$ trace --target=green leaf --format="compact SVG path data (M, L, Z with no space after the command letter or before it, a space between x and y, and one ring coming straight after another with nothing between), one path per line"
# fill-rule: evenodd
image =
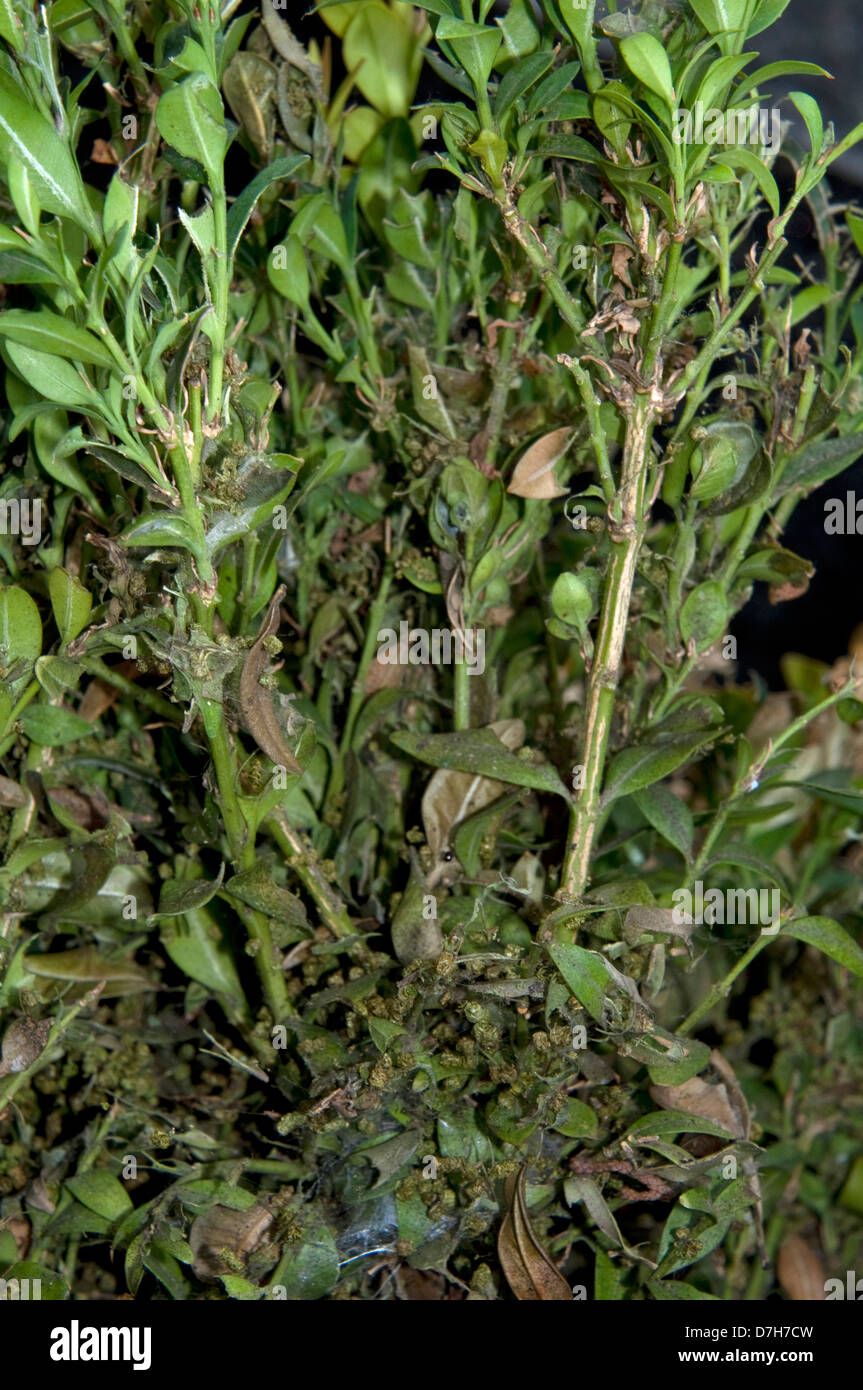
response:
M714 1121L703 1117L699 1117L682 1110L667 1109L640 1116L627 1131L627 1138L634 1141L651 1136L668 1136L681 1133L690 1133L712 1135L732 1142L736 1137Z
M220 191L223 186L223 163L227 145L227 132L221 98L217 89L205 74L196 73L162 94L156 109L156 122L162 138L183 157L197 161L205 169L214 192Z
M534 85L552 64L554 54L549 49L520 59L510 67L499 85L494 102L494 116L496 121L501 121L513 103Z
M779 215L781 204L779 189L775 179L766 165L752 150L738 146L733 148L725 148L719 153L713 156L714 161L736 169L742 169L752 175L775 217Z
M624 1299L624 1285L619 1268L601 1248L597 1247L595 1254L594 1285L594 1300L599 1301L620 1301Z
M555 582L550 595L550 601L553 612L561 620L583 633L594 611L595 605L594 598L586 584L577 575L570 573L562 573Z
M692 10L710 35L725 33L739 34L745 20L748 7L748 0L690 0Z
M13 1280L22 1281L40 1281L40 1301L65 1301L70 1293L67 1283L59 1274L32 1260L22 1260L11 1265L3 1272L3 1277L8 1283Z
M694 830L693 816L687 804L663 786L657 784L643 788L633 794L633 799L639 810L653 828L688 860L691 856Z
M594 1138L598 1129L598 1118L596 1112L587 1104L574 1098L568 1098L556 1117L552 1128L570 1138Z
M732 100L735 105L739 104L741 97L754 88L762 86L776 77L792 75L805 75L831 77L830 73L816 64L794 61L781 61L769 64L745 76L742 82L734 91Z
M684 1300L721 1301L717 1296L698 1289L682 1281L658 1279L648 1280L647 1286L654 1298L659 1301L679 1301Z
M94 245L102 245L101 229L88 200L77 164L68 147L48 120L38 112L5 72L0 71L0 158L6 165L20 163L26 170L35 188L41 207L46 211L69 219L87 233Z
M401 732L392 735L392 742L411 757L431 766L478 774L503 782L556 794L569 801L569 793L552 766L546 763L536 764L520 757L508 750L492 731L485 729L477 729L460 732L441 734L420 734Z
M609 766L602 801L603 807L623 794L630 794L661 780L685 763L713 739L710 731L702 729L687 736L655 744L648 744L624 750L613 758Z
M634 74L647 88L663 98L670 108L674 108L675 98L672 75L669 61L665 48L651 33L642 32L621 39L620 50L627 65Z
M823 120L819 106L815 99L808 94L803 92L794 91L789 93L789 97L803 118L809 135L812 155L817 159L821 152L824 140Z
M285 182L293 178L294 174L308 161L308 156L303 154L277 159L256 175L232 204L227 215L227 249L229 258L234 258L240 240L259 197L273 182Z
M596 953L568 942L555 942L548 947L549 954L572 993L598 1023L602 1021L605 999L610 983L610 978L603 959Z
M779 935L793 937L819 950L859 977L863 977L863 949L839 923L827 917L811 916L792 920L783 924Z
M482 25L460 19L441 18L435 32L438 39L447 42L460 65L469 76L477 90L485 91L493 67L504 38L499 28Z
M792 487L802 488L808 492L842 472L857 460L863 453L863 432L815 442L791 455L784 465L781 476L781 488L783 493Z
M117 366L110 352L94 334L78 326L68 318L46 311L9 310L0 314L0 335L29 348L71 360L117 370Z
M81 947L59 952L27 954L25 963L31 974L44 978L60 980L68 983L89 984L105 981L107 986L105 996L134 993L155 987L144 970L133 961L108 961L93 947Z
M144 514L144 516L121 532L121 541L128 546L141 547L179 547L189 550L195 550L195 539L190 526L184 517L171 514L167 512Z
M41 746L50 747L61 747L65 744L93 734L93 726L76 714L55 705L30 705L18 716L26 737Z
M755 14L754 19L747 32L747 39L753 37L773 25L782 15L790 3L790 0L762 0Z
M244 994L230 948L218 923L204 908L185 911L181 919L163 922L159 932L162 943L172 962L190 978L216 994L225 996L238 1004L242 1004Z
M310 314L310 280L305 251L298 237L289 235L281 245L274 247L267 259L267 274L270 281L279 294L298 306L306 312Z
M90 1210L112 1222L126 1216L132 1208L132 1202L126 1190L116 1177L104 1171L89 1171L67 1179L66 1186L75 1198Z
M342 40L342 58L362 94L371 105L389 119L408 116L419 75L422 59L409 11L401 6L392 11L380 0L367 0L349 24Z
M699 1074L708 1064L710 1057L710 1048L705 1044L697 1040L685 1038L673 1040L682 1046L684 1054L681 1058L672 1060L670 1056L666 1060L649 1061L648 1072L652 1083L658 1085L679 1085Z
M585 47L592 44L595 6L596 0L559 0L560 11L564 21L582 53Z
M723 635L729 615L729 607L725 588L718 581L708 580L692 590L683 604L680 615L680 630L682 639L688 650L691 644L698 655L707 650Z
M92 604L92 596L76 576L59 567L51 572L48 583L50 597L56 623L63 643L68 644L82 631L87 622Z
M701 102L705 110L714 106L715 102L738 73L755 54L751 53L732 54L716 59L706 71L697 92L696 101Z
M18 585L0 589L0 666L9 668L20 662L31 664L39 657L42 647L42 626L38 608L31 596Z
M302 1240L287 1242L281 1261L270 1279L270 1287L283 1285L288 1301L304 1301L322 1299L333 1289L339 1278L339 1254L332 1234L323 1223L311 1221L306 1222Z
M402 1025L387 1019L369 1016L367 1020L370 1035L375 1045L381 1053L386 1053L395 1039L401 1035L405 1034L406 1030Z
M225 867L223 862L216 880L169 878L163 883L160 894L158 912L152 915L151 920L182 915L193 910L204 906L214 897L221 887Z
M101 415L100 402L95 391L83 375L67 362L54 355L9 340L5 343L4 351L12 365L23 381L48 400L63 406L94 412Z

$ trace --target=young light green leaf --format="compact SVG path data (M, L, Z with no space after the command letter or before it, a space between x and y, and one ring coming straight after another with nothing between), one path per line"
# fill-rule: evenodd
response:
M7 670L19 662L31 664L39 657L42 647L42 626L38 608L32 597L23 588L14 585L0 589L0 665Z
M717 162L735 169L742 169L752 175L775 217L779 215L781 203L780 193L775 178L764 162L751 150L740 146L733 148L726 148L712 158Z
M195 160L205 168L214 193L223 188L223 163L227 145L227 134L222 103L218 90L204 73L196 73L162 94L156 109L156 121L162 138L183 157Z
M669 61L665 48L652 34L644 32L625 37L620 44L620 51L627 65L637 78L651 91L662 97L669 107L674 108L675 98L672 75Z
M598 954L568 942L556 942L548 947L549 954L563 977L572 993L598 1023L602 1021L606 994L610 986L610 978L603 959Z
M56 623L63 642L67 644L75 638L83 629L87 622L92 604L92 596L76 576L61 568L51 571L48 583L50 597Z
M95 246L102 246L102 236L99 223L92 209L76 162L68 147L48 120L37 111L5 71L0 73L0 158L6 164L20 163L24 166L34 186L40 205L45 211L68 218L84 231Z
M113 369L118 365L107 347L89 330L80 327L68 318L46 310L30 311L13 309L0 314L0 335L24 346L70 360Z
M342 54L344 61L358 88L373 107L389 119L408 116L422 63L422 55L407 7L400 6L390 9L380 0L367 0L349 24L343 38Z

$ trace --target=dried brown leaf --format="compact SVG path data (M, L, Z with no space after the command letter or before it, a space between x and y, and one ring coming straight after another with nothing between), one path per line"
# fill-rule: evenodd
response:
M573 436L572 428L564 427L545 434L531 445L518 462L507 490L510 494L531 499L551 499L565 495L567 490L559 486L554 474L554 467L566 451Z
M509 1178L506 1185L506 1197L509 1208L501 1227L498 1239L498 1253L502 1269L513 1293L519 1301L572 1301L572 1291L539 1242L532 1228L525 1198L526 1171L523 1167L517 1176Z
M261 749L275 765L285 767L288 772L300 775L302 768L285 742L282 730L275 711L271 692L261 684L261 677L269 668L269 655L265 644L267 639L275 634L279 624L279 606L287 590L282 584L273 596L257 638L247 655L240 678L239 704L243 722Z

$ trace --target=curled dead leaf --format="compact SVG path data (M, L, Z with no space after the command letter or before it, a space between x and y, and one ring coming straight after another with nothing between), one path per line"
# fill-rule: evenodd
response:
M526 1172L524 1166L520 1172L507 1180L506 1195L508 1210L501 1227L498 1239L498 1253L502 1269L510 1287L519 1301L572 1301L572 1291L539 1242L532 1228L525 1198Z
M279 607L287 589L282 584L273 596L259 633L244 662L239 684L239 705L244 725L262 750L276 766L284 766L289 773L300 774L302 769L291 749L287 746L275 709L271 692L261 684L261 678L269 668L269 656L265 642L276 633L279 623Z
M560 486L554 474L554 467L566 451L573 436L573 430L567 426L547 433L532 444L518 462L507 490L510 494L531 499L552 499L566 495L567 489Z

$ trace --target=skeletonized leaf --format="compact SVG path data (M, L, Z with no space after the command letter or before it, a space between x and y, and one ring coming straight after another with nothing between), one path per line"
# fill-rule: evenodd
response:
M518 462L507 490L510 494L531 499L551 499L565 495L568 490L559 485L554 474L554 467L564 454L574 433L568 426L547 433L530 446Z
M525 1198L525 1167L515 1176L509 1177L506 1186L506 1196L509 1208L500 1230L498 1240L498 1253L503 1272L518 1301L572 1301L571 1290L539 1242L532 1228Z

